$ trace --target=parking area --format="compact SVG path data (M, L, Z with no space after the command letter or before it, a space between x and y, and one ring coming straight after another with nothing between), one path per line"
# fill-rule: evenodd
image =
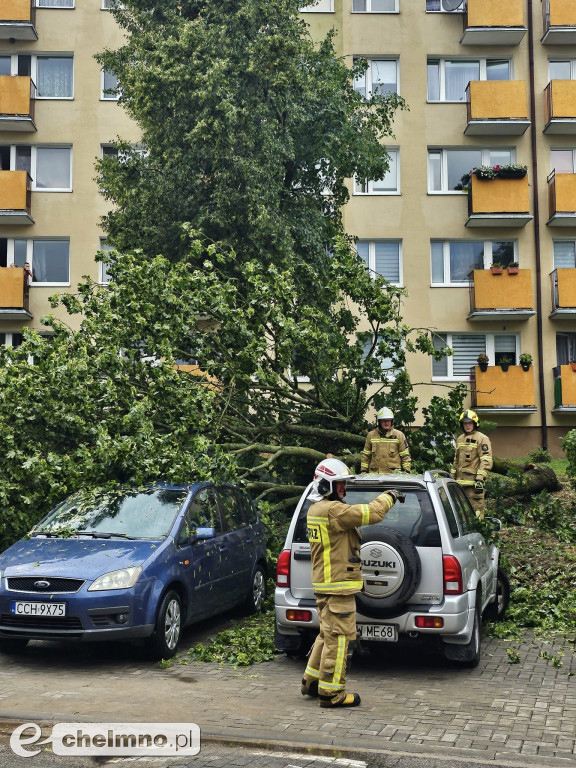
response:
M85 645L33 642L21 656L0 657L0 718L19 721L166 722L197 722L204 740L217 739L278 746L331 748L438 755L487 761L506 761L513 765L551 766L576 763L576 703L574 645L567 640L547 644L527 633L520 643L485 638L481 662L476 669L455 669L432 654L410 652L384 644L381 655L354 658L348 689L360 692L364 704L356 710L322 711L315 700L300 696L299 684L304 662L280 655L273 661L240 670L214 664L190 663L184 651L166 668L162 668L131 646ZM184 650L201 636L218 628L215 621L212 626L186 632Z

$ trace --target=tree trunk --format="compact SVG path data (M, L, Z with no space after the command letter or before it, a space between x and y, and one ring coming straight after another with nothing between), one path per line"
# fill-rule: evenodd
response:
M522 465L517 464L512 468L523 470L523 474L519 478L498 476L500 489L508 496L528 497L539 491L546 490L550 492L555 492L562 488L554 471L550 466L543 464L534 465L529 463ZM505 460L499 460L511 464L512 462Z

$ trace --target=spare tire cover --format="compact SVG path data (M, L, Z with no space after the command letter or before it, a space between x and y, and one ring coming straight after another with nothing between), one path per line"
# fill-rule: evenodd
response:
M374 525L361 529L362 539L361 549L362 569L364 584L363 592L357 595L357 608L364 615L371 618L384 618L399 614L403 605L414 593L420 581L421 575L421 562L416 547L409 538L400 532L382 525Z

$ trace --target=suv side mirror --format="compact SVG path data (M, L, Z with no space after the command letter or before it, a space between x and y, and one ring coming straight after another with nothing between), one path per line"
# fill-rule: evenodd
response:
M484 519L491 522L496 526L497 526L498 531L502 531L502 523L500 519L492 517L485 517Z
M193 536L193 540L197 541L201 540L205 540L215 538L216 532L214 528L210 527L198 527Z

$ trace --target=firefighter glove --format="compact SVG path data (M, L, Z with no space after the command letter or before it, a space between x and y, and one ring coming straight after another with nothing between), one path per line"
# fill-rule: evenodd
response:
M393 497L395 502L397 501L400 503L404 503L405 501L405 496L402 492L394 490L389 490L391 491L386 492Z
M481 481L477 480L475 483L474 488L475 493L480 494L484 492L484 483Z

